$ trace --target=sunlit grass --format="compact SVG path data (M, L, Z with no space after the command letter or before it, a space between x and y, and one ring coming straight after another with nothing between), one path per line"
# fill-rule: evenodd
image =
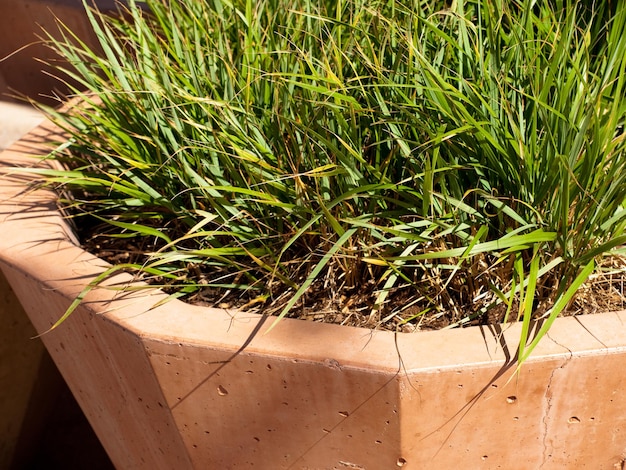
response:
M524 360L602 258L624 243L625 154L626 8L600 4L592 11L582 11L579 2L548 2L438 1L284 0L149 0L143 10L131 0L122 21L89 13L103 52L95 53L65 29L66 40L50 42L74 67L64 69L78 84L73 90L89 104L55 116L70 133L71 172L49 173L50 183L74 189L73 210L109 221L108 235L148 239L152 251L134 267L188 293L213 286L239 289L280 316L291 315L297 305L322 295L339 308L351 301L364 316L361 324L391 328L427 323L426 315L450 325L470 324L497 306L505 310L504 320L523 320L519 359ZM546 320L537 338L528 344L529 324L538 306Z

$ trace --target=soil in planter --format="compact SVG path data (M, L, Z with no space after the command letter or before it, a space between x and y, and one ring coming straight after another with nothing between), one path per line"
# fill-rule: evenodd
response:
M423 292L416 294L414 289L401 288L390 291L385 304L377 310L372 310L379 287L371 283L362 284L356 289L342 289L337 280L327 276L313 283L306 294L291 310L288 316L305 320L403 332L440 329L452 326L468 326L498 324L507 321L517 321L518 304L515 300L509 309L504 303L489 307L496 298L491 292L468 294L472 280L469 268L460 270L447 286L443 287L435 281ZM568 307L562 314L566 316L620 310L626 308L624 271L626 267L626 258L615 256L606 259L600 274L594 274L580 289ZM146 258L146 253L153 252L158 247L150 246L146 238L113 238L104 235L111 229L105 224L81 218L76 230L84 249L113 264L126 263L142 263ZM257 292L203 287L181 298L192 304L224 308L237 308L241 310L275 315L280 313L292 293L285 289L274 290L272 297L259 296ZM187 274L192 281L201 283L210 276L215 277L215 272L208 273L201 266L189 265ZM161 285L166 292L175 292L176 288L168 287L166 279L144 276L140 280L156 285ZM551 304L550 299L537 301L534 315L538 318L546 312ZM541 291L552 292L552 286L548 282L537 288L541 298Z

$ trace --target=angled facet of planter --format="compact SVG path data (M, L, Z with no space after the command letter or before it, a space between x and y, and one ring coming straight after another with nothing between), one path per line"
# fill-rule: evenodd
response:
M285 319L269 332L258 315L186 305L176 300L154 307L165 295L157 292L98 289L92 292L64 324L41 337L117 468L391 469L396 468L610 469L620 468L626 446L626 401L623 390L626 377L626 314L622 312L559 319L516 378L508 368L517 349L518 325L501 332L496 329L474 327L460 330L398 334ZM26 191L24 177L3 172L0 187L0 266L40 334L50 328L86 284L105 268L105 263L77 247L55 207L54 193ZM0 156L4 166L32 164L33 145L55 131L48 124ZM122 273L108 283L120 287L128 284L130 276Z

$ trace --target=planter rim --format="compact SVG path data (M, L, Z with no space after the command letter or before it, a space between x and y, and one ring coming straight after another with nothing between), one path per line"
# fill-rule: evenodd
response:
M157 341L212 347L224 347L236 353L245 345L245 352L260 355L284 355L287 360L322 362L330 367L377 368L382 372L439 371L471 364L478 367L512 362L517 349L521 325L517 324L407 333L398 333L285 318L267 333L275 318L269 318L255 331L262 318L259 314L190 305L176 299L154 306L167 296L159 290L123 292L99 288L90 292L74 315L94 313L143 338L148 336ZM28 187L30 178L11 169L17 166L32 166L37 160L32 157L45 154L45 143L60 135L59 128L46 121L0 155L0 245L0 266L12 267L39 279L49 288L61 291L71 302L88 282L107 268L107 264L78 246L72 233L56 207L56 195L45 190L32 191ZM626 351L626 310L557 319L549 333L539 344L528 361L532 362L549 356L560 357L592 354L602 350L607 354ZM110 286L127 285L133 278L121 272L105 282Z

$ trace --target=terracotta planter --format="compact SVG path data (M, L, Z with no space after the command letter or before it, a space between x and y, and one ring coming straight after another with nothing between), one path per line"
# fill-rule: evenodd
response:
M517 377L507 383L513 370L507 368L517 347L518 327L513 325L500 337L494 329L474 327L461 330L398 334L285 319L267 335L265 324L248 344L261 318L252 314L190 306L176 300L152 309L163 293L138 291L127 294L101 288L91 293L77 311L60 327L42 338L117 468L389 469L393 468L620 469L626 448L626 400L623 395L626 372L626 312L560 319ZM55 208L54 195L45 191L25 192L23 177L3 175L0 187L0 265L37 330L42 333L54 323L86 283L105 268L103 262L72 244L70 233ZM33 142L48 138L49 129L41 127L0 157L3 165L28 164ZM124 286L131 277L119 274L110 282Z

